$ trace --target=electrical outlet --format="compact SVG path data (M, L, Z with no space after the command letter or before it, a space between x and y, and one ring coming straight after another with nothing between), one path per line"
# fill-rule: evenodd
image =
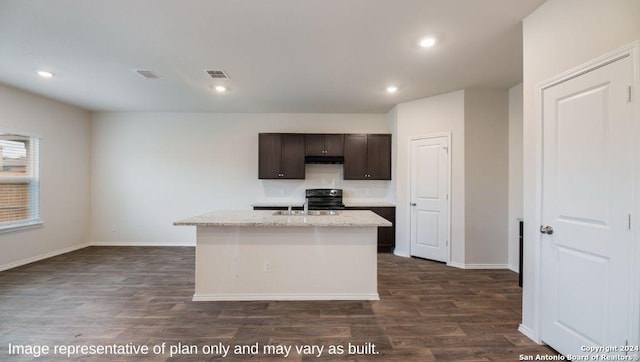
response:
M266 273L270 273L272 270L272 266L270 262L271 261L265 260L264 263L264 272Z
M116 224L113 224L111 230L112 233L114 233L118 232L118 229Z

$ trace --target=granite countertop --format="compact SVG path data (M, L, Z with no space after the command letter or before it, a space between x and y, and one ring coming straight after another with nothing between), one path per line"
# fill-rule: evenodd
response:
M367 227L392 226L392 223L370 211L348 210L340 210L337 215L325 215L321 216L309 215L274 215L274 211L269 210L263 211L255 211L215 211L174 222L175 226L293 226L303 227L322 226L347 227Z

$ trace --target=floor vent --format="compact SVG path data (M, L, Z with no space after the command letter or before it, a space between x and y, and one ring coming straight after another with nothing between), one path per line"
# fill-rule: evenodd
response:
M229 77L224 70L207 70L205 71L211 78L216 79L229 79Z

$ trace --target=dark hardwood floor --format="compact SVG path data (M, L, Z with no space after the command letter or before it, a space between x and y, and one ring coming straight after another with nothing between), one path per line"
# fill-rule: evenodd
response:
M9 270L0 273L0 360L104 360L117 361L169 359L169 348L181 346L199 354L176 355L172 360L283 360L282 356L262 353L263 345L293 346L287 360L456 361L518 361L521 354L529 356L556 354L553 350L536 344L517 331L521 316L521 291L516 273L504 270L459 270L439 263L384 254L379 254L379 285L380 301L244 302L191 302L194 285L194 249L185 247L90 247L81 250ZM56 346L107 346L149 346L148 355L67 355L53 354ZM325 346L321 356L299 355L294 348L303 344ZM233 355L235 345L255 346L258 342L259 354ZM220 345L232 347L226 358L207 350ZM35 349L42 346L50 347L48 355L34 358ZM344 354L328 354L330 345L344 347ZM366 354L348 355L350 342ZM152 349L165 343L165 354L154 354ZM10 354L9 344L25 354ZM375 355L370 344L375 344Z

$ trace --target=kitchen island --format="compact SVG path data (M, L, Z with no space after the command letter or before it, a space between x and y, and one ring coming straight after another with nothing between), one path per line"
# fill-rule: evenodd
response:
M195 291L193 301L250 300L377 300L377 227L392 225L388 221L370 211L358 211L342 210L333 215L314 215L298 212L250 211L216 211L175 222L174 225L196 226Z

